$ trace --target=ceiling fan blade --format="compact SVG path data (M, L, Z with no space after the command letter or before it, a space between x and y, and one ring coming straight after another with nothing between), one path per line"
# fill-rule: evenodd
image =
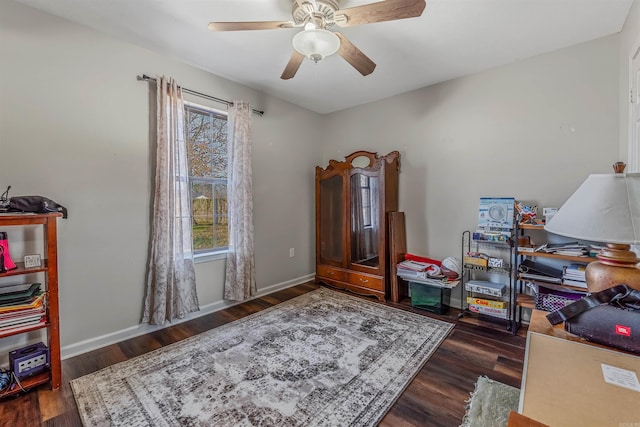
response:
M257 21L253 22L210 22L208 25L209 30L216 31L233 31L256 30L267 30L287 28L292 28L296 25L290 21Z
M339 38L341 42L340 47L338 51L339 55L345 59L350 64L359 72L364 76L368 75L374 71L376 64L339 32L334 32Z
M342 27L358 25L402 19L416 17L420 16L425 8L426 4L425 0L386 0L378 2L367 4L346 9L339 10L335 12L335 20L338 25Z
M304 55L294 50L294 51L290 59L281 76L281 79L286 80L290 79L290 78L294 77L298 69L305 57Z

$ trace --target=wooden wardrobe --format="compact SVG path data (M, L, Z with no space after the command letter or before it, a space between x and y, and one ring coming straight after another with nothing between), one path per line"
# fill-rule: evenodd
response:
M394 151L380 158L377 153L365 151L357 151L346 157L344 161L331 160L326 168L316 167L315 177L316 193L316 281L360 294L374 296L383 302L390 291L389 234L387 220L387 214L398 210L398 192L399 152Z

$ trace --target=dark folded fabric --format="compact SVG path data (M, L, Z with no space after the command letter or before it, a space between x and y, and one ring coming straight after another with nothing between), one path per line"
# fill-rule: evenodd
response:
M570 319L579 314L604 304L608 304L619 308L633 310L640 316L640 292L631 288L624 284L621 284L592 294L577 301L557 311L552 312L546 316L550 323L554 325Z

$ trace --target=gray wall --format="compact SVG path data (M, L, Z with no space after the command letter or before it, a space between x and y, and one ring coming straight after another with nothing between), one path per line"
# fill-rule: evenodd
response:
M61 335L63 354L70 354L104 342L144 331L138 326L143 302L149 238L153 151L149 128L149 114L155 114L155 105L150 105L150 84L136 81L136 74L171 75L185 87L226 99L244 99L267 112L263 117L253 115L254 205L257 282L259 289L269 289L301 280L314 271L314 168L321 155L312 135L320 134L317 114L176 61L21 5L3 0L0 4L0 186L12 185L11 195L42 194L69 208L69 219L59 221ZM224 260L197 264L197 286L201 305L213 309L221 306L224 271ZM14 257L21 257L22 231L12 230L11 238ZM24 340L38 337L23 335L0 343L0 355L4 345L17 346ZM296 257L289 258L289 247L295 247ZM193 102L207 103L199 98L191 98ZM210 106L225 109L219 103Z
M406 212L409 251L438 258L460 254L460 232L475 227L479 196L512 196L544 206L559 206L591 172L608 172L612 162L622 159L621 45L616 35L330 115L321 116L168 58L9 1L0 0L0 186L13 185L12 194L43 194L69 207L70 218L59 222L62 354L67 355L146 331L138 324L143 300L149 229L153 148L149 133L149 114L153 114L148 84L135 81L137 73L172 75L186 87L227 99L245 99L266 112L265 117L254 117L254 171L257 286L264 292L299 281L314 271L313 168L363 148L383 154L393 150L401 151L400 208ZM223 260L197 265L197 279L201 305L210 310L222 307ZM39 236L12 230L16 256L31 251ZM38 339L32 335L1 341L0 354L24 340ZM638 33L637 4L632 30ZM288 248L296 247L296 258L288 258ZM19 243L26 235L27 245Z
M462 231L475 228L480 196L513 196L518 200L536 203L540 206L560 206L591 172L611 172L611 164L619 159L618 84L618 34L540 56L470 76L435 85L374 103L335 113L328 117L328 143L324 145L324 159L341 157L356 149L367 149L385 154L393 149L401 152L400 209L406 212L408 252L441 259L447 256L460 256Z
M630 77L630 60L640 47L640 0L634 0L622 30L619 35L620 39L619 61L620 85L620 113L619 117L620 121L620 158L626 160L628 155L628 142L630 138L629 131L629 110L630 106L629 99ZM626 172L640 172L640 169L636 170L626 170ZM637 159L636 164L640 165L640 159ZM638 99L638 94L635 98Z

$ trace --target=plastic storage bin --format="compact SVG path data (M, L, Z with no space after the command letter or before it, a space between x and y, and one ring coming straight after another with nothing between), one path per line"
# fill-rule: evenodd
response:
M559 291L542 286L538 286L538 290L534 295L535 309L552 312L561 309L570 304L582 298L586 293L566 292Z
M439 287L411 281L409 283L410 288L411 302L412 307L432 312L438 314L443 314L449 309L451 289L444 287Z

